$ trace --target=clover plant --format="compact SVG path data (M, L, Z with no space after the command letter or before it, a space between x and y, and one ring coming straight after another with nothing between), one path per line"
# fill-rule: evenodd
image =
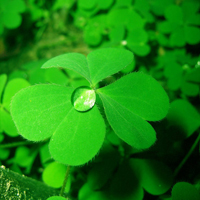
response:
M52 157L59 162L69 165L81 165L89 161L97 154L101 147L105 137L105 124L101 114L98 109L98 105L95 104L96 95L98 95L103 103L104 110L108 121L116 134L128 144L138 149L144 149L148 148L154 144L156 140L156 134L153 128L147 121L158 121L165 117L167 113L169 105L168 97L162 87L151 77L142 73L132 73L127 75L107 86L100 88L96 88L97 83L103 79L119 71L127 66L133 59L133 55L130 51L110 48L93 51L86 57L78 53L70 53L61 55L51 59L43 64L42 68L60 67L69 69L77 72L87 79L90 84L90 88L75 88L52 84L41 84L29 87L17 93L13 99L11 106L11 110L14 121L19 132L22 136L32 141L41 141L51 136L49 147Z
M0 0L0 36L3 32L4 28L5 27L9 29L13 29L19 27L22 21L22 18L20 14L24 12L26 10L26 6L23 0Z

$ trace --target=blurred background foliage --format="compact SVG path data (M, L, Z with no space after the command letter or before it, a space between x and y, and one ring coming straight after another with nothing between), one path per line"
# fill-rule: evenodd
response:
M200 2L196 0L48 0L0 0L0 163L21 174L25 174L42 181L54 188L61 188L66 168L66 166L53 161L48 150L48 140L41 143L34 143L27 141L20 137L16 129L10 113L10 103L12 98L17 91L30 85L41 83L53 83L71 86L75 88L84 85L88 85L87 81L81 76L73 71L54 68L45 70L40 68L46 60L63 53L78 52L87 55L91 50L109 47L124 48L133 52L135 59L131 64L117 74L102 81L101 86L107 85L124 75L133 72L143 72L151 75L164 87L171 101L169 113L164 120L152 124L156 130L158 139L155 145L148 150L139 152L126 144L116 137L111 128L107 125L107 134L105 143L99 154L93 161L80 168L72 168L70 178L65 189L70 195L71 199L84 200L121 199L129 200L156 199L170 200L199 199L200 185L199 161L200 107L200 57L199 53L200 45ZM181 196L183 189L185 193Z

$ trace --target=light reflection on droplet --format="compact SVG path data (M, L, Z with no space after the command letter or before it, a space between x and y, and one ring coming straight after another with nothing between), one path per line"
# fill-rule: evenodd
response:
M72 95L72 99L71 97L72 104L77 111L81 111L82 112L87 111L93 107L95 103L96 99L96 95L94 90L88 87L80 87L76 89L75 90Z

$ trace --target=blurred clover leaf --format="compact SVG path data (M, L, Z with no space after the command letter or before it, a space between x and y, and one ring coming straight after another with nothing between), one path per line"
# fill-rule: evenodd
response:
M24 146L20 146L16 149L14 157L8 160L7 163L8 164L12 164L16 166L25 168L25 171L22 173L29 174L32 168L32 166L36 157L38 153L34 148L30 149L28 147Z
M163 119L167 113L169 104L168 97L159 83L149 76L142 73L132 73L103 88L96 89L98 82L113 74L117 73L133 61L133 55L130 51L122 49L107 48L96 50L87 55L87 59L84 55L77 53L69 53L55 57L43 64L42 68L60 67L75 71L87 79L90 84L90 91L94 90L95 95L99 95L103 103L107 119L115 132L120 138L130 145L139 149L149 148L156 141L156 134L153 128L147 121L157 121ZM67 165L81 165L89 161L97 154L103 143L105 136L105 123L98 108L90 97L80 92L80 99L84 98L83 105L91 103L91 109L87 111L83 110L81 112L76 109L72 96L74 95L74 88L52 84L39 84L21 90L13 99L11 106L11 112L15 123L18 130L21 135L29 140L40 141L45 139L51 136L49 147L50 153L55 160Z
M102 188L102 181L105 181L105 176L102 176L103 172L98 167L94 165L91 172L89 174L87 182L85 183L79 191L79 196L78 194L80 200L88 199L100 199L125 200L142 200L144 197L144 190L153 195L159 195L163 194L169 190L171 186L173 181L173 177L171 169L167 165L162 162L156 160L146 159L129 159L122 161L119 166L114 168L110 168L106 175L110 177L109 181L110 185L103 183L107 186ZM106 164L108 159L102 161ZM114 155L113 153L108 156ZM106 158L107 156L102 157ZM103 169L104 172L104 166Z
M165 15L166 21L163 21L158 24L158 30L162 33L166 34L170 34L169 40L170 46L174 47L174 46L178 47L182 47L183 46L187 43L191 45L194 45L200 42L200 30L198 26L200 25L199 19L199 15L197 14L200 3L196 1L184 1L181 6L170 4L165 10Z
M60 188L63 184L63 183L65 176L67 167L65 165L55 162L53 162L48 165L47 165L42 174L42 178L44 182L45 183L51 187L56 188ZM69 179L65 188L65 191L69 191L70 186L71 182L70 179Z
M66 200L66 198L59 196L53 196L51 197L50 197L46 200Z
M19 78L13 79L8 82L6 86L7 79L7 75L6 74L2 74L0 77L0 131L3 132L12 137L15 137L19 135L10 114L10 105L11 99L15 94L16 93L23 88L24 88L30 85L25 79ZM2 103L1 101L2 98Z
M0 0L0 35L1 33L2 35L4 26L9 29L13 29L19 27L22 21L22 17L21 17L20 13L24 12L26 8L26 6L23 0Z
M198 190L191 184L186 182L179 182L175 184L172 189L172 200L186 200L190 199L194 200L198 200L200 199L200 195Z
M170 104L170 108L167 117L166 117L169 122L169 125L173 127L176 127L181 130L182 136L182 137L179 135L178 139L184 139L192 135L200 126L200 115L196 109L192 104L185 100L181 99L176 99Z

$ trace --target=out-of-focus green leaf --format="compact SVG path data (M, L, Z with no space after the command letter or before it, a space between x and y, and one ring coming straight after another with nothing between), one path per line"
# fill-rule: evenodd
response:
M188 44L193 45L194 45L200 42L200 29L196 27L190 26L185 26L185 39Z
M109 8L112 4L114 0L98 0L98 5L100 9L105 10Z
M20 146L19 148L18 146L15 152L14 163L18 164L21 167L31 167L31 165L32 165L36 155L34 154L36 153L31 153L29 148L25 146Z
M110 40L112 41L110 42L120 43L124 38L125 34L125 30L124 26L119 26L117 27L116 27L110 30L112 31L109 32L109 36L108 34Z
M47 82L54 83L61 85L66 85L68 83L68 79L62 71L56 68L48 68L50 69L46 69L45 72L45 79Z
M7 75L6 74L2 74L1 76L0 74L0 102L1 104L2 93L4 89L7 79Z
M148 41L148 35L146 31L142 29L136 29L138 30L129 31L128 34L126 41L127 41L127 47L131 49L134 53L140 56L144 56L148 54L150 51L150 46L146 44Z
M187 101L182 99L177 99L170 104L170 108L168 113L167 118L170 124L180 129L184 134L183 138L178 138L180 139L184 139L188 137L194 133L198 128L200 125L200 116L196 109Z
M20 90L29 86L30 86L29 82L24 79L18 78L14 79L11 79L13 80L9 81L5 88L3 99L3 102L2 102L5 108L9 111L10 111L10 105L12 97Z
M5 160L9 157L10 151L11 150L7 149L0 148L0 160Z
M182 24L183 20L183 15L182 11L180 7L176 5L169 5L165 10L165 18L170 21L174 23L181 24Z
M173 4L174 1L172 0L153 0L151 1L150 2L150 7L154 14L159 16L163 16L166 8L170 5Z
M93 9L96 4L97 4L97 0L80 0L76 3L78 3L78 7L82 8L83 9L89 9L87 10L92 9Z
M53 196L51 197L50 197L46 200L66 200L66 198L59 196Z
M189 183L185 182L179 182L175 184L172 189L172 200L190 200L188 199L194 200L198 200L200 199L200 195L198 191L194 186Z
M40 146L40 159L42 164L45 165L47 161L48 162L50 159L51 161L51 156L49 150L48 143L44 144L41 148Z
M60 188L62 186L65 176L67 167L65 165L55 162L53 162L49 164L44 170L42 174L42 178L45 183L50 186L56 188Z
M16 128L14 123L10 114L2 108L0 108L0 129L2 129L7 135L11 137L15 137L19 135Z
M114 170L119 162L120 158L119 153L108 143L104 143L103 147L102 147L100 155L98 157L102 158L102 161L100 162L94 163L94 164L93 168L89 171L87 181L90 187L94 190L98 190L102 188L106 183L110 177L111 177Z
M135 169L137 173L138 179L143 188L149 193L153 195L159 195L163 194L169 190L172 184L173 180L173 176L172 172L168 166L161 162L160 161L143 159L132 159L132 165L134 169Z
M110 188L110 199L113 200L122 200L120 199L127 200L142 200L144 195L143 189L142 188L133 169L131 167L130 163L126 161L127 162L124 162L120 165L118 170L114 176L111 181Z
M87 200L85 199L90 200L110 200L110 199L107 194L102 191L93 191L90 187L88 183L85 183L81 188L79 191L78 195L78 199L81 200Z

